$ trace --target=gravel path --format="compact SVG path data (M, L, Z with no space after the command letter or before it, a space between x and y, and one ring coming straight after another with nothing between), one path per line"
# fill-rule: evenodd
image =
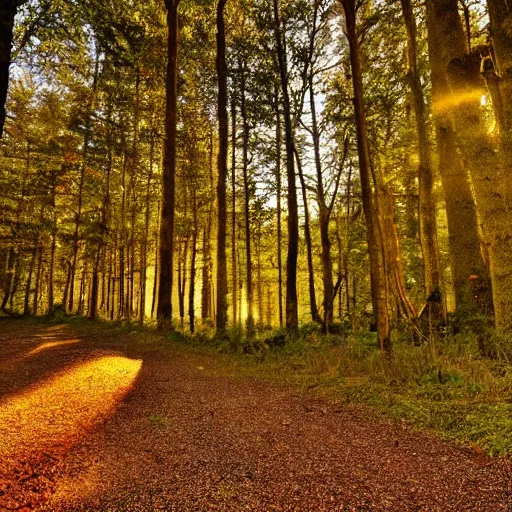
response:
M198 511L215 510L238 511L512 511L512 481L508 461L491 458L385 420L364 408L344 407L289 389L259 381L225 376L211 356L192 354L180 349L157 350L130 343L130 336L96 330L87 335L68 326L31 325L22 321L0 319L0 510L75 511Z

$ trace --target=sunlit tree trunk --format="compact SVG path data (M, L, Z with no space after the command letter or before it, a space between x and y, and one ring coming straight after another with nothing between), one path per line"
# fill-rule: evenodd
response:
M151 188L153 177L154 151L154 132L152 128L150 139L149 165L148 174L146 185L145 211L144 230L144 236L141 251L141 271L140 298L139 323L141 326L144 322L146 304L147 270L147 255L149 248L149 234L151 211Z
M470 276L478 276L484 287L490 288L489 274L482 256L475 203L468 175L459 154L452 120L449 115L450 90L448 84L446 70L450 60L465 52L464 34L457 9L450 0L428 0L426 3L429 58L431 70L433 109L437 146L439 171L443 185L448 223L450 255L452 266L457 311L472 310L476 308L471 287ZM481 310L488 313L493 308L490 291L487 299L482 298L477 303Z

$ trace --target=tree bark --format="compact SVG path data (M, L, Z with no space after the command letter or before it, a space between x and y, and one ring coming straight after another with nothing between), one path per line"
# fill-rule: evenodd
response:
M295 155L303 199L304 215L304 230L306 245L306 249L308 268L308 284L310 303L310 308L311 318L313 322L323 323L319 315L317 306L315 289L314 268L312 254L312 242L310 229L309 210L305 180L300 159L297 151L295 148Z
M294 151L293 132L288 85L288 77L286 51L284 47L283 32L281 25L279 6L279 0L273 0L274 22L274 30L277 53L283 108L283 114L285 129L286 166L288 193L287 199L288 209L288 247L286 268L287 272L286 293L286 326L289 333L293 336L297 335L298 329L297 269L298 249L299 232L298 227L298 209L294 162Z
M479 310L488 314L492 309L491 293L487 294L489 298L475 302L471 288L470 276L478 276L483 285L490 288L489 274L482 256L475 201L471 189L469 178L458 151L453 123L449 115L449 110L446 106L450 95L446 71L449 62L458 55L465 53L464 33L458 11L451 0L428 0L426 3L429 59L431 71L433 110L437 144L439 169L445 196L449 236L450 257L452 266L457 312Z
M226 43L225 38L224 8L227 0L219 0L217 7L217 45L216 66L218 82L218 109L219 139L217 197L217 261L216 292L217 296L216 309L216 327L217 335L223 336L227 325L227 294L228 290L227 279L226 238L227 211L226 190L228 141L227 87Z
M281 117L279 107L279 98L278 87L275 86L276 132L276 167L275 171L276 181L276 199L277 221L277 255L278 277L278 299L279 321L279 326L282 327L283 323L283 308L282 297L283 293L282 262L282 215L281 196L282 194L281 187Z
M24 3L24 0L4 0L0 5L0 139L2 138L5 119L6 117L6 104L9 80L9 69L11 62L11 52L13 40L13 32L14 20L17 12L17 8Z
M391 351L390 328L388 309L388 295L387 291L382 242L379 231L378 220L374 195L371 184L371 165L364 106L362 74L359 44L356 31L355 0L340 0L345 14L346 34L350 49L350 57L354 95L354 104L358 149L360 178L362 191L363 208L367 227L367 237L370 262L370 269L372 300L379 344L381 349L387 352Z
M179 0L166 0L168 36L167 43L168 59L166 75L166 95L165 138L163 165L163 177L162 202L160 228L160 260L157 317L157 325L160 330L170 329L172 325L173 258L175 207L176 144L177 119L178 73L177 59L178 55L178 10Z
M253 279L252 273L253 269L251 243L251 218L250 205L251 195L248 165L249 139L249 126L247 118L246 105L245 74L245 61L240 63L241 73L240 93L241 95L240 101L243 126L243 171L244 193L244 212L245 234L246 264L246 289L247 317L246 324L248 337L253 336L255 331L254 314Z
M440 277L436 219L436 207L433 192L433 184L434 180L427 129L427 122L425 110L425 104L419 71L417 65L417 30L411 0L401 0L403 14L407 33L408 51L408 80L412 97L412 106L414 114L418 141L419 164L418 169L418 178L420 237L420 241L423 258L424 274L424 283L427 298L432 292L440 290Z
M233 322L235 325L238 320L238 299L237 276L237 256L236 233L236 109L235 92L233 87L233 95L231 103L231 160L231 209L231 225L232 229L231 234L231 252L232 274L232 300Z

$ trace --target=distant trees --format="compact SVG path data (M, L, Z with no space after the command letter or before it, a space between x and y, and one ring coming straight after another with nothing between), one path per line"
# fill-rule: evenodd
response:
M424 340L434 336L446 309L463 319L478 313L495 320L497 328L508 330L511 311L509 237L512 224L509 170L512 160L509 113L509 8L499 0L489 0L490 42L474 26L472 7L466 6L462 21L456 0L428 0L424 6L409 0L384 5L350 0L211 2L152 1L131 7L118 0L105 4L59 0L53 3L34 1L23 12L27 27L14 27L16 78L11 84L0 157L0 306L6 314L70 313L143 323L153 317L160 329L178 328L193 331L213 325L222 337L230 326L243 326L250 339L261 328L285 324L288 333L296 336L301 322L312 320L328 333L345 328L376 328L381 349L391 351L392 328L407 328ZM6 41L19 2L2 5ZM11 54L11 42L0 42L0 62L4 67Z

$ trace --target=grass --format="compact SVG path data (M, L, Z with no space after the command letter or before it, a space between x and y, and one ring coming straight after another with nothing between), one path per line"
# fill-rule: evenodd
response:
M394 340L393 358L385 359L378 349L374 333L348 333L344 335L322 335L314 325L303 326L298 339L290 340L281 331L263 332L250 339L245 338L240 330L229 331L224 339L215 339L208 327L192 336L177 331L164 339L151 328L128 323L93 322L76 317L67 320L79 329L96 329L118 334L130 334L129 340L149 350L166 350L177 347L189 353L215 355L216 372L242 378L247 377L276 381L336 400L344 404L365 404L394 420L405 421L414 427L432 431L443 437L458 441L491 455L512 456L512 339L492 333L483 338L469 332L443 338L435 346L425 345L418 347L398 338ZM493 354L493 360L482 356L482 343L486 344L486 352Z

